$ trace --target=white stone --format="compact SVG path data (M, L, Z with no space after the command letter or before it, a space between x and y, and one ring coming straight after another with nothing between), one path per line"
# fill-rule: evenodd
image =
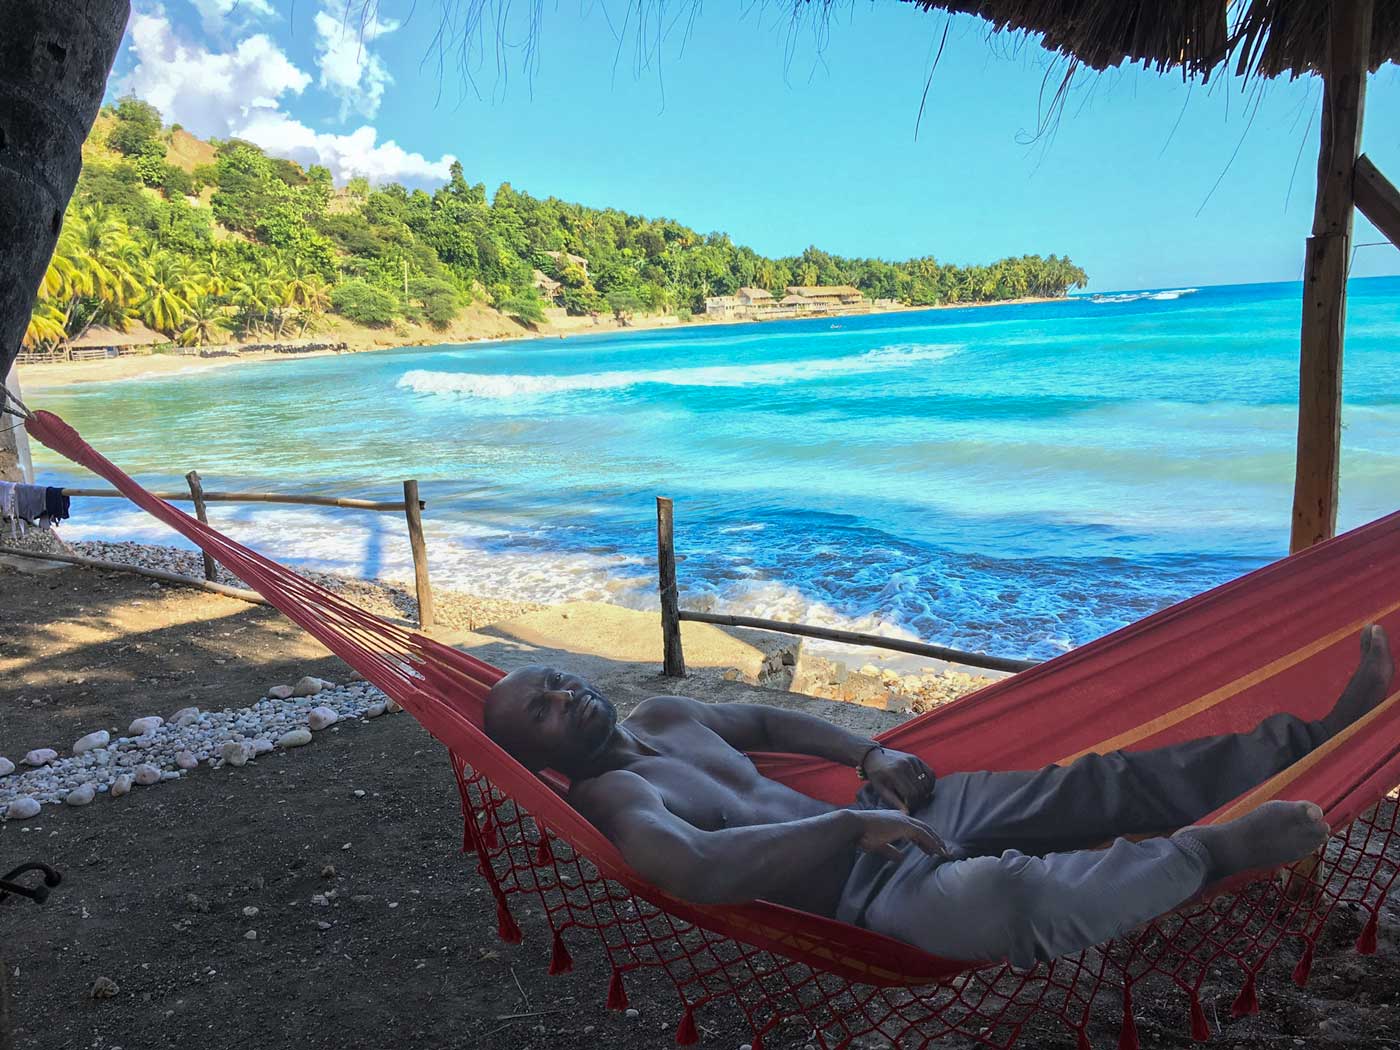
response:
M390 699L385 701L385 709L387 713L397 713L403 710L402 706Z
M41 809L39 802L29 796L21 796L10 802L5 813L6 819L26 819L38 815Z
M104 748L111 740L108 730L98 730L84 736L75 742L72 749L75 754L80 754L96 748Z
M906 693L917 693L921 686L920 679L916 676L910 675L904 677L900 683L901 689Z
M241 741L226 741L222 746L220 754L224 762L236 767L245 765L248 760L248 753Z
M312 742L312 735L310 730L304 727L298 727L282 735L276 742L278 746L285 748L292 748L306 745Z
M26 754L23 760L23 764L35 767L46 765L58 757L56 750L49 748L41 748L32 750Z
M8 758L0 757L0 776L5 776L13 773L16 767Z
M249 929L244 935L245 940L256 941L258 937L256 930Z
M363 789L357 789L352 792L354 797L359 798L365 797L366 793Z
M142 736L152 732L165 723L162 717L153 715L134 719L128 729L128 735L135 736Z
M639 1017L639 1011L634 1008L628 1008L625 1013L625 1016L630 1019L634 1019Z
M147 786L157 783L162 779L161 770L155 764L144 763L136 767L134 774L134 782L138 785Z
M110 795L113 797L120 797L128 793L131 789L133 781L132 776L128 774L122 774L115 779L110 789Z
M266 696L271 699L276 700L285 700L290 698L294 695L292 686L284 685L277 685L270 687L267 691Z
M310 902L313 906L324 907L329 907L329 901L324 894L315 894L310 898Z
M200 713L198 708L194 706L190 706L180 709L172 714L169 721L176 724L189 724L182 721L193 716L194 721L198 719Z
M272 751L274 747L273 742L266 738L259 738L252 741L248 746L252 757L256 757L262 754Z
M259 913L259 908L252 905L243 907L242 912L243 916L247 918L255 918Z
M319 694L323 688L322 680L310 676L306 676L299 680L292 688L292 697L310 697Z
M193 753L187 750L182 750L176 755L175 760L177 766L182 769L192 769L198 767L198 760Z
M95 789L93 784L87 783L71 791L65 796L64 801L67 805L76 806L83 806L92 802L95 796Z
M385 713L387 705L383 702L377 702L369 705L365 712L365 716L371 719L379 717Z
M317 731L324 729L338 721L339 716L334 709L323 706L319 706L312 709L308 714L308 724L310 729Z

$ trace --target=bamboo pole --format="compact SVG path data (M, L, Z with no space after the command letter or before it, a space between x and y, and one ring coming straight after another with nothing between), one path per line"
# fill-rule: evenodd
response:
M1297 552L1335 535L1339 484L1342 366L1347 276L1353 231L1354 197L1353 185L1363 118L1374 0L1332 0L1330 7L1316 202L1312 235L1307 242L1301 339L1298 438L1290 551Z
M46 561L60 562L98 569L135 574L163 581L201 589L254 604L268 605L267 600L254 591L164 571L71 554L43 553L4 546L0 546L0 554Z
M208 519L201 479L197 471L193 470L186 474L186 479L189 486L197 517L200 522L207 525ZM217 564L208 551L203 551L203 559L205 580L217 581Z
M419 628L424 631L431 629L434 623L435 613L427 562L426 549L421 520L421 504L418 494L418 484L416 480L407 480L403 482L404 494L404 504L413 561L419 614Z
M203 492L205 502L228 502L297 504L336 507L386 512L400 512L406 510L405 502L374 501L350 498L339 498L300 494L239 492ZM96 498L126 498L124 494L114 489L63 488L62 492L69 497ZM190 494L185 492L159 491L150 493L157 498L172 502L187 502L191 500Z
M773 631L855 645L886 649L989 669L1016 672L1036 666L1036 662L963 651L932 644L838 629L738 615L680 611L679 620Z
M663 643L663 674L668 677L682 678L686 675L680 627L681 614L679 610L673 528L673 502L670 498L656 497L659 588Z
M1400 191L1385 177L1364 153L1356 162L1354 180L1354 191L1356 206L1395 247L1400 247Z

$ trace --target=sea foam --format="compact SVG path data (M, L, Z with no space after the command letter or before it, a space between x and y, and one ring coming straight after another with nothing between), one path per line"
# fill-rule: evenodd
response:
M743 387L773 385L879 372L945 360L961 349L956 344L916 344L875 349L859 354L831 358L742 365L720 365L665 369L625 370L563 375L461 373L415 369L404 374L395 385L418 393L489 399L535 397L576 392L614 390L643 385L702 387Z

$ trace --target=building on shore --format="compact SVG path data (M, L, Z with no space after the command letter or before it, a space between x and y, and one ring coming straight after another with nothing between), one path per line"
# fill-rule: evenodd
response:
M871 304L856 287L847 286L789 286L781 300L763 288L741 287L732 295L706 297L705 317L722 320L759 320L793 318L812 315L841 314L869 311Z

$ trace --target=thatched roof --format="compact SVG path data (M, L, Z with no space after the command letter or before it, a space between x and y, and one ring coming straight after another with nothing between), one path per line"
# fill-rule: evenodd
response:
M1038 34L1044 47L1097 70L1134 61L1160 72L1179 69L1206 79L1223 64L1239 75L1299 75L1320 70L1326 56L1329 3L1318 0L908 0L924 9L976 14L996 28ZM1387 62L1400 62L1400 4L1375 0L1370 61L1372 71Z
M139 322L133 321L125 333L113 328L95 325L91 327L80 337L69 341L67 345L74 348L140 346L153 345L172 342L170 338L154 331Z
M859 289L849 285L839 285L837 286L789 286L785 289L789 294L809 298L838 296L843 297L861 297L862 294Z

